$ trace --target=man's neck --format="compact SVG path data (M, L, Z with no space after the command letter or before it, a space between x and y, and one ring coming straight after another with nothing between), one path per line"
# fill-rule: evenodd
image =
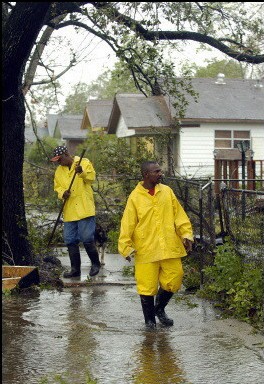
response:
M153 183L148 183L147 181L143 181L143 184L142 184L145 189L149 190L155 188L155 184Z

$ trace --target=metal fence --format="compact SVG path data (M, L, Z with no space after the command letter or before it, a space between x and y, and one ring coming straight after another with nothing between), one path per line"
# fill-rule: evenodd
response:
M222 214L222 222L225 230L234 243L236 248L246 259L264 262L264 191L253 191L223 188L220 194L220 207Z
M214 251L216 246L223 244L228 237L236 249L245 260L259 263L264 269L264 191L250 191L227 188L227 184L223 184L220 195L215 193L214 180L197 180L179 179L171 177L165 179L165 183L171 187L180 201L191 220L193 227L196 240L193 255L197 260L200 267L200 281L203 285L203 270L205 266L212 265L214 258Z
M165 177L163 182L171 187L191 220L196 240L196 244L206 253L212 252L217 244L221 244L221 239L223 240L225 236L229 236L238 251L251 257L259 258L264 256L264 191L251 191L228 188L228 181L221 186L221 193L215 194L215 183L214 179L186 179L174 177ZM112 204L120 213L124 207L126 198L138 182L139 179L126 179L127 184L126 188L118 186L120 179L125 180L119 177L111 177L107 184L103 184L102 192L107 198L108 203L112 200ZM100 189L95 187L98 193ZM101 184L104 178L101 178ZM114 190L116 191L113 197Z

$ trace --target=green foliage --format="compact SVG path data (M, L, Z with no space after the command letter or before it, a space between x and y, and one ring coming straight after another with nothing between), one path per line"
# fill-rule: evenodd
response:
M242 78L242 80L245 76L245 70L243 67L243 65L234 60L211 60L205 67L197 66L196 67L196 71L194 75L195 77L204 78L213 77L211 78L216 78L219 73L223 73L224 74L226 78Z
M116 93L137 93L138 91L136 87L131 73L125 65L119 60L115 65L112 71L108 70L104 71L100 76L88 86L88 90L89 96L95 97L99 99L109 99L114 97Z
M263 313L263 299L264 295L263 280L263 274L260 268L257 267L253 264L245 264L243 273L242 277L242 281L235 282L233 287L227 293L229 296L229 303L230 301L229 309L235 312L236 316L242 320L247 321L249 317L254 319L258 321L262 319Z
M3 289L2 292L2 296L6 298L7 297L11 296L12 292L11 289Z
M97 175L97 182L93 184L95 195L97 210L108 210L117 215L116 220L121 219L118 215L123 209L127 197L138 181L141 177L140 172L140 166L141 162L147 159L153 158L152 153L148 150L145 139L137 139L135 144L137 149L136 152L127 139L118 138L113 135L90 135L82 147L89 147L88 156L94 165Z
M28 148L25 152L25 159L30 162L39 165L50 164L50 159L53 155L53 151L54 149L58 144L58 140L53 138L49 136L46 137L45 137L40 141L38 140Z
M126 277L134 277L135 273L135 267L133 266L124 266L122 270L122 275Z
M115 254L119 253L118 252L118 245L119 231L110 230L108 233L108 245L107 247L109 252Z
M70 114L83 114L90 94L88 85L84 83L79 83L73 87L73 93L70 93L67 97L65 101L65 106L63 112L63 113Z
M226 243L222 246L217 247L215 258L213 266L206 267L204 271L206 279L204 286L200 293L205 296L220 302L221 305L225 312L229 313L241 320L252 323L258 324L263 322L263 304L264 290L263 271L261 267L253 263L246 263L241 256L236 253L230 243Z
M232 288L235 282L241 279L243 271L243 267L242 262L240 257L235 250L229 243L225 243L224 245L217 247L214 263L214 266L209 267L205 268L204 272L206 276L210 277L211 282L210 286L214 292L218 292L227 291Z
M201 279L198 261L194 258L190 256L189 256L182 258L183 270L184 270L183 283L184 286L186 291L193 291L197 290L200 286L200 279Z
M35 207L38 211L45 208L47 212L51 209L57 210L59 206L57 196L54 191L53 179L54 175L54 170L47 167L41 167L35 166L25 162L23 171L24 185L24 194L26 206L30 205Z
M59 207L57 196L54 191L54 186L53 182L55 169L54 164L50 162L50 159L53 155L54 148L58 145L58 141L50 137L46 137L39 141L38 141L25 150L25 158L23 170L24 195L26 206L30 205L35 207L37 211L42 211L42 209L46 208L46 212L53 210L57 210Z
M46 214L35 214L35 215L31 213L28 217L27 223L28 231L28 235L33 251L34 255L44 255L47 251L47 245L49 241L52 230L54 226L54 220L49 219ZM62 225L58 225L54 234L52 242L54 244L59 244L63 243L63 232Z
M131 178L139 176L140 165L142 161L153 157L152 152L147 147L147 143L152 141L151 139L143 138L136 138L135 143L136 148L134 148L129 139L123 138L118 138L114 135L89 135L87 141L81 147L88 147L88 154L89 158L93 163L98 174L112 175L113 173L117 175L124 175L124 180L126 175L127 175Z

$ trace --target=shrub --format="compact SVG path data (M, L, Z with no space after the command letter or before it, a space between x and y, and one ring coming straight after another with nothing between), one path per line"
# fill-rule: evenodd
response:
M108 232L108 238L109 240L108 245L108 249L110 253L118 253L118 245L119 231L116 231L112 230Z
M201 295L216 300L221 306L224 312L228 313L241 320L257 325L263 325L263 306L264 288L263 273L262 268L253 262L249 263L244 260L234 249L228 242L221 246L217 247L215 258L213 266L207 267L204 270L206 281L203 288L200 292Z

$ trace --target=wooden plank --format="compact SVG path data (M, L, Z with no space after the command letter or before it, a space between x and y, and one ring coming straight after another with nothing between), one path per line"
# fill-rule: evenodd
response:
M38 268L34 266L8 266L4 265L2 268L2 289L12 289L16 287L21 288L27 288L35 284L35 285L39 284L40 280L39 275Z
M21 278L22 277L9 277L7 278L2 278L2 291L6 290L10 290L15 288L18 284Z
M27 274L37 267L31 266L15 266L3 265L2 268L2 277L6 278L11 277L21 277Z

